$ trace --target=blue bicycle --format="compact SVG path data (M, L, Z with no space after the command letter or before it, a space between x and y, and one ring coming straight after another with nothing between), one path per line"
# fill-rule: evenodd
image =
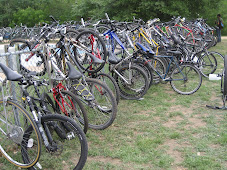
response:
M141 45L142 44L137 43L137 47L144 53L154 58L156 57L159 58L168 58L168 65L165 73L164 74L162 73L152 65L153 71L159 76L162 81L166 82L170 82L172 89L178 93L185 95L189 95L195 93L200 87L202 83L202 76L200 70L195 66L193 62L187 61L189 62L179 61L176 56L180 54L182 54L181 53L177 51L173 51L169 50L168 53L170 55L165 56L159 55L154 55L149 52L150 51Z
M148 77L145 70L139 65L134 62L133 63L135 51L129 51L120 39L118 35L116 34L117 30L116 26L113 21L110 20L107 14L106 15L107 18L106 23L111 26L110 27L106 27L106 31L102 34L106 39L106 44L108 52L109 73L111 73L115 79L119 87L121 97L125 99L141 99L146 93L149 87L149 82ZM125 33L128 43L130 38ZM120 58L116 56L119 54L124 57ZM133 48L133 43L132 46Z

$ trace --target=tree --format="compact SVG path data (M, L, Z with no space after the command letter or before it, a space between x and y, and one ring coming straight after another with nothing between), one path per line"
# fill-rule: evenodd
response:
M13 19L11 23L11 27L12 25L13 27L14 23L18 25L22 24L26 24L29 27L31 27L40 22L44 22L46 17L46 13L45 15L44 11L40 10L36 10L30 7L29 7L25 9L21 9L17 11L17 12L13 14Z

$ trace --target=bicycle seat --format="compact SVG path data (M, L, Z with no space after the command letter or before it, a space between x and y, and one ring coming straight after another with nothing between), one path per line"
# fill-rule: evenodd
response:
M180 55L183 54L179 51L171 50L167 50L166 53L169 53L173 55Z
M143 46L143 45L137 42L136 45L136 47L142 50L142 51L147 52L153 55L156 53L152 50Z
M171 37L175 44L182 44L180 37L174 34L172 34Z
M6 76L7 80L14 81L18 81L22 79L24 77L22 75L17 73L18 72L15 72L6 66L4 64L0 63L0 67L3 71Z
M101 64L105 62L104 60L100 59L94 55L90 53L86 53L86 55L90 56L92 60L92 62L97 64Z
M108 53L109 55L108 59L109 63L114 64L118 64L121 60L121 59L115 56L112 52L113 51L109 51Z
M79 79L82 77L82 74L77 70L75 68L70 62L66 62L68 66L69 70L68 75L68 77L70 80Z

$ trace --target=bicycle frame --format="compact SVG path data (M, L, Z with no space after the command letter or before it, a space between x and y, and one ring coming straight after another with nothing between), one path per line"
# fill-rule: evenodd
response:
M185 76L181 70L178 63L177 62L174 58L176 57L173 56L153 56L156 57L160 57L169 58L170 60L170 61L166 70L166 74L165 72L164 76L159 73L156 68L151 65L151 66L153 69L163 81L174 81L185 80ZM184 79L175 79L167 78L168 72L170 68L172 62L174 62L176 65L181 74L182 74L183 78Z
M134 55L132 53L131 55L127 49L126 49L121 41L118 37L114 32L113 30L108 30L105 34L104 32L104 36L108 35L110 37L112 45L112 49L114 52L114 45L113 43L115 39L116 41L121 47L127 55L127 57L125 58L117 64L113 66L110 70L111 71L112 71L118 75L122 80L128 84L131 84L132 74L130 69L131 67L131 61L129 64L129 80L127 80L115 69L119 66L125 61L129 59ZM110 43L109 41L107 44Z
M61 84L63 83L58 83L58 85L56 87L52 88L53 96L54 99L57 103L63 113L67 116L69 116L69 115L66 110L65 105L65 104L72 109L76 110L74 105L71 99L70 98L69 96L68 99L69 99L71 104L72 104L72 107L65 101L61 94L61 90L63 89L64 90L68 90L65 88L66 87ZM62 107L61 105L59 101L58 101L56 97L58 95L60 95L60 100L61 98Z

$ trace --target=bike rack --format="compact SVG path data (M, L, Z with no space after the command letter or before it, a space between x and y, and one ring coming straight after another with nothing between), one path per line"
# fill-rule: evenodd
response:
M225 103L226 101L226 96L223 95L223 100L222 98L223 102L223 106L222 107L216 106L207 105L205 106L211 109L214 109L227 110L227 107Z

